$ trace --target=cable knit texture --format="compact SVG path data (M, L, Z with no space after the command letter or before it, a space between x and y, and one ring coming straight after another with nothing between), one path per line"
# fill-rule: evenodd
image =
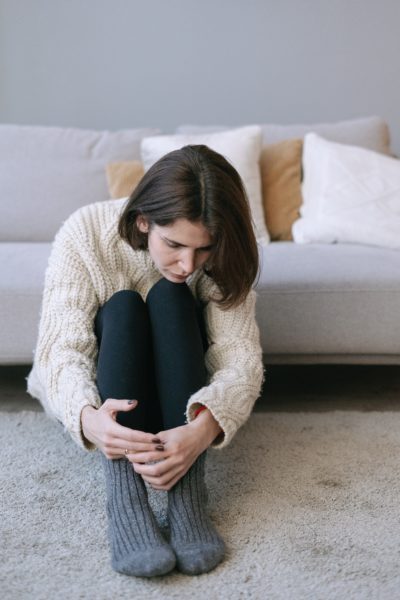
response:
M225 551L225 544L212 522L207 512L208 493L205 481L205 470L206 450L196 460L185 475L168 492L168 513L171 535L171 544L176 556L178 569L184 573L195 575L207 572L216 567L224 557Z
M162 276L153 263L148 251L134 250L120 238L117 228L119 217L127 198L89 204L74 212L59 230L55 238L46 272L38 338L32 369L28 377L28 392L40 401L48 415L60 421L78 444L87 451L96 448L82 434L80 417L83 406L101 407L101 401L96 384L97 340L94 331L94 320L98 309L116 292L125 289L136 290L145 300L150 289ZM218 287L200 268L187 279L187 283L195 297L205 304L204 312L209 344L205 359L209 377L207 384L188 399L186 414L187 423L195 418L195 410L201 405L206 405L224 432L212 443L214 448L223 448L228 444L240 426L246 421L259 394L263 377L262 355L259 332L255 319L256 294L253 289L242 304L234 309L222 310L213 299L218 297Z
M158 528L156 520L149 504L146 486L141 476L134 471L130 462L125 459L110 460L100 453L105 476L107 497L106 510L108 521L108 532L111 554L111 562L114 569L118 572L129 575L142 576L152 576L165 574L174 568L176 561L175 555L171 547L166 542Z

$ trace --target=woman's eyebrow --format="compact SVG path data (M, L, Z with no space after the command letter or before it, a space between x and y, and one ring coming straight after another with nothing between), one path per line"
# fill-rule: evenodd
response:
M163 239L168 242L174 244L178 246L184 247L188 247L188 246L176 241L169 238L165 236L162 236ZM209 244L211 245L203 246L196 249L206 250L211 249L213 246L213 244Z

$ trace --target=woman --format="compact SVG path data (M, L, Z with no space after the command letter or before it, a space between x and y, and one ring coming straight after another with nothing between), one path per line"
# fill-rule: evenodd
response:
M55 239L46 273L38 341L32 370L28 378L28 392L41 401L47 413L58 419L81 447L88 450L100 449L106 483L108 528L112 566L118 572L130 575L153 576L169 572L175 565L183 573L198 574L212 570L224 557L225 545L206 512L207 492L204 477L206 448L225 448L249 415L260 390L263 373L261 349L254 311L256 293L251 289L258 270L258 254L245 192L239 174L222 156L203 145L189 146L167 154L149 169L129 198L96 203L77 210L62 226ZM161 534L149 505L145 481L156 490L168 490L169 544Z

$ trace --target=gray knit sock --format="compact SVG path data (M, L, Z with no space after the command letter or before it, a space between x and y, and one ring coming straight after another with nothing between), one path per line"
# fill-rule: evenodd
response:
M208 496L204 479L205 461L206 452L203 452L188 471L168 493L168 513L171 536L171 545L175 552L177 560L177 566L181 572L193 575L208 572L219 564L225 555L225 545L207 514L206 507Z
M111 563L114 570L127 575L144 576L148 577L167 573L173 569L176 561L173 551L160 532L155 518L148 501L147 491L142 477L135 472L130 462L126 459L110 460L101 453L106 482L107 498L108 533L111 551Z

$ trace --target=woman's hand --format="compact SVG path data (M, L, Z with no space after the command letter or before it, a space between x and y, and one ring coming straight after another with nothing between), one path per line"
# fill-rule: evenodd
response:
M188 470L201 453L206 450L221 430L211 413L207 410L202 412L195 420L188 424L168 430L162 431L156 434L164 446L164 450L157 452L137 452L128 455L128 459L131 461L136 472L156 490L170 490ZM154 464L145 464L154 461L161 461Z
M125 457L125 449L135 452L147 452L151 451L159 455L161 454L160 450L156 450L157 446L161 447L158 436L129 428L122 425L116 422L117 412L133 410L137 405L137 400L127 400L107 399L98 410L91 406L86 406L82 409L81 414L82 431L85 437L99 448L108 459L115 459Z

